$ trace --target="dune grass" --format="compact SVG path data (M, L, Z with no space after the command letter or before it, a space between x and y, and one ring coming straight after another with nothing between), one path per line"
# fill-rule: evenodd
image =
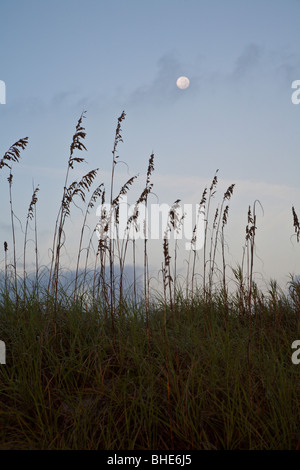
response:
M56 313L57 330L55 338L53 327L53 312L42 307L41 302L29 301L16 312L15 304L6 299L1 305L1 335L7 346L7 366L1 366L1 379L0 448L5 449L153 449L299 449L299 388L300 370L291 361L291 346L298 328L298 312L292 304L270 301L260 304L255 315L251 319L251 355L249 360L249 342L248 319L240 315L232 300L232 311L225 323L222 315L223 299L216 297L207 301L196 293L191 301L178 297L172 318L163 303L150 306L149 323L149 348L147 342L145 307L128 303L123 306L123 314L115 318L113 339L112 323L98 304L86 309L71 298L59 307Z
M137 224L139 203L147 203L152 190L151 175L154 170L154 154L149 159L145 188L136 202L136 209L128 220L128 238L108 238L111 215L103 211L85 249L83 240L88 216L98 199L105 203L105 188L102 182L92 193L87 204L86 199L99 170L92 170L79 181L69 181L74 165L85 161L74 153L85 150L84 113L78 121L71 145L61 203L54 230L51 262L44 276L38 261L36 211L38 186L34 189L27 216L21 273L17 270L12 182L12 164L18 162L28 139L22 139L12 146L0 161L0 170L8 168L13 250L4 240L4 266L0 283L0 339L6 343L6 365L0 365L0 449L82 449L131 450L300 449L299 403L300 367L291 362L292 343L300 335L300 281L292 277L286 294L271 280L267 292L262 293L254 280L253 272L256 225L256 203L249 209L245 237L244 257L240 265L230 269L225 260L225 231L234 184L229 186L215 212L211 226L209 215L218 182L217 172L209 189L205 188L200 206L205 212L205 241L201 261L196 255L196 249L190 251L185 286L181 285L176 274L177 245L171 249L168 233L176 230L182 221L178 215L176 202L171 209L162 245L163 261L161 268L162 292L151 295L148 262L148 241L144 240L142 288L138 289L135 260L135 240L130 239L130 231ZM63 281L61 251L66 242L65 227L73 201L77 198L85 205L74 279L68 289ZM128 192L136 177L131 178L114 194L114 177L118 159L117 146L122 141L121 124L125 117L123 112L118 121L114 142L109 201L117 223L120 197ZM36 272L30 277L26 270L26 254L29 223L34 219ZM133 259L133 284L129 290L125 284L125 266L129 248ZM228 290L228 270L233 273L236 288ZM293 206L294 227L298 239L299 223ZM96 249L91 248L96 237ZM91 262L94 268L87 272ZM218 252L221 268L217 263Z

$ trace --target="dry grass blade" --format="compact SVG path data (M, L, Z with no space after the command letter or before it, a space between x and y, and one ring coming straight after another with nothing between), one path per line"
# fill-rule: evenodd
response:
M32 196L30 204L28 210L26 224L24 240L23 266L24 294L24 302L26 298L26 252L27 238L29 223L29 221L33 219L34 217L34 213L35 207L38 201L37 194L39 190L39 189L38 185L34 190ZM36 252L37 250L37 242L36 244ZM36 265L36 272L37 270L38 269ZM36 230L35 232L35 237L36 235ZM37 276L37 271L36 274Z
M136 175L132 177L122 186L116 198L115 197L112 203L112 206L117 207L121 196L126 195L137 176Z
M38 190L39 192L39 187L37 186L34 191L32 197L29 207L27 217L28 219L32 220L34 216L34 207L38 200L37 196Z
M300 226L298 218L296 213L294 207L292 207L293 220L293 224L295 231L297 239L297 242L299 242L300 238Z
M114 145L112 153L113 155L113 159L114 163L116 163L116 159L119 158L116 154L117 147L119 142L123 142L122 136L121 133L121 124L123 120L124 120L126 115L124 111L123 111L121 115L118 119L118 122L116 130L115 135Z
M81 151L86 149L85 145L83 144L82 140L84 140L86 136L86 133L84 127L82 126L82 122L85 117L85 110L81 115L76 126L76 130L74 135L73 136L72 142L70 146L70 156L69 161L68 163L71 168L73 168L73 162L81 162L85 160L83 158L73 157L73 152L77 149Z
M10 162L18 162L20 158L20 149L24 150L28 143L28 137L19 140L10 147L8 151L4 154L3 158L0 161L0 169L1 169L5 166L11 169L11 166L7 164L8 160Z

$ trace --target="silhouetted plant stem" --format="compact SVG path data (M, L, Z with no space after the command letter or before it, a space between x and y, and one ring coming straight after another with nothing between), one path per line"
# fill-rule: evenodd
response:
M36 187L33 192L32 198L29 207L27 215L25 231L24 242L23 266L23 274L24 280L23 278L24 285L23 287L24 291L23 295L24 301L25 303L26 295L26 254L27 236L28 232L29 220L32 220L34 216L34 211L37 201L37 193L39 189L40 188ZM37 244L36 235L37 237L36 228L36 224L35 226L35 249L37 252ZM36 274L37 272L37 265L36 267ZM36 255L36 261L37 259L37 253Z
M10 204L11 224L12 229L13 249L13 260L14 278L15 286L16 304L18 308L18 290L17 281L16 250L15 236L14 215L13 209L12 194L12 184L13 176L10 170L10 174L8 178L9 186L9 194Z

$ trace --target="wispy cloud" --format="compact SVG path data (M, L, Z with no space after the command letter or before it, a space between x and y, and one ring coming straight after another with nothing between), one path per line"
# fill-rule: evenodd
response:
M232 77L238 80L243 78L247 76L260 65L261 60L263 55L263 48L255 44L248 44L236 60Z
M183 94L176 86L176 79L181 75L188 75L187 67L180 61L176 53L173 51L167 53L158 59L157 64L157 72L153 80L146 84L135 89L129 96L129 104L144 104L146 101L153 102L157 105L172 100L173 102L179 100Z

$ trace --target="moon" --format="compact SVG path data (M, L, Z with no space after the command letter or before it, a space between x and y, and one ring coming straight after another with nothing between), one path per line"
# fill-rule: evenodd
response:
M185 89L189 87L190 82L188 78L184 76L182 76L177 79L176 84L179 89Z

